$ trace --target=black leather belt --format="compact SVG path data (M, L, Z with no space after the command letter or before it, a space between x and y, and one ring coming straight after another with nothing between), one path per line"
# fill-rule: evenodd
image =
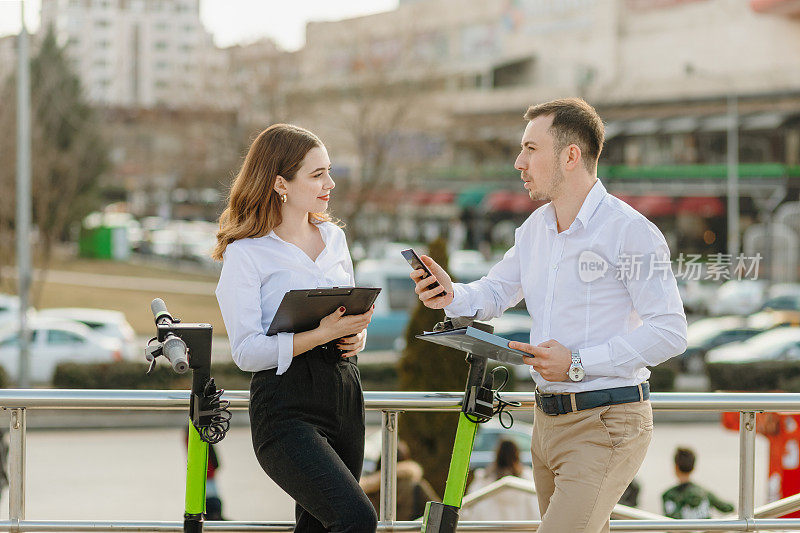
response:
M557 394L543 394L535 390L535 403L545 414L554 416L582 410L611 405L643 401L649 399L650 391L649 383L645 382L640 385L613 388L569 394L565 393ZM574 409L572 398L574 396Z

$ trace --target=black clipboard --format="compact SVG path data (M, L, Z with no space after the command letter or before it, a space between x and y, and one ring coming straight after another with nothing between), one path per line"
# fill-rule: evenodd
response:
M524 364L523 356L533 357L529 354L509 347L509 340L470 326L471 327L460 328L436 332L426 332L415 337L426 341L454 348L461 351L507 363L520 365Z
M363 314L369 310L382 288L348 287L325 288L291 290L286 293L266 334L273 335L283 332L298 333L311 330L319 326L321 319L332 313L343 305L346 309L345 315Z

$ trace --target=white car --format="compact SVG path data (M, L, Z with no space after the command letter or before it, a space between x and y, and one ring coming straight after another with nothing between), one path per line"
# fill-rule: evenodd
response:
M72 320L83 323L96 333L103 336L117 338L122 344L122 353L124 358L133 359L143 351L137 349L135 332L122 312L112 310L88 308L52 308L39 311L37 316Z
M745 341L727 344L711 350L707 354L706 363L747 363L763 361L800 360L800 327L780 327L763 332L750 338Z
M8 324L16 324L19 319L19 307L20 309L19 297L15 295L0 294L0 328ZM30 318L35 310L29 306L28 317Z
M767 283L763 280L729 280L722 284L717 291L713 300L709 302L709 313L714 316L725 315L748 315L760 309L766 298Z
M122 360L121 342L117 339L97 334L84 324L70 320L40 317L36 316L30 321L31 335L29 358L29 373L30 381L36 383L49 383L52 379L56 366L62 362L109 362ZM14 324L0 330L0 363L12 380L18 380L19 356L19 330Z

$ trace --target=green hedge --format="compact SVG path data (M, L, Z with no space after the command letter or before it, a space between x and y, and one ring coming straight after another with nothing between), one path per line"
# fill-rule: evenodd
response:
M147 364L127 361L112 363L62 363L57 366L52 384L56 388L84 389L191 389L191 374L178 375L165 364L159 364L151 375L146 375ZM393 363L384 363L374 364L361 362L359 366L363 389L369 391L373 390L388 391L399 390L397 366ZM211 373L219 387L229 390L248 390L251 374L240 370L234 363L213 363ZM512 371L505 391L515 390L514 376ZM4 373L0 373L0 386L5 386L6 380ZM490 365L491 369L498 365Z
M660 365L655 367L650 368L651 374L649 380L651 392L670 392L674 390L674 386L677 371L671 366Z
M176 374L167 364L159 364L151 375L146 375L148 364L127 361L111 363L61 363L56 367L52 385L56 388L83 389L181 389L186 390L191 388L191 372L182 375ZM217 363L212 366L212 374L218 387L228 390L249 389L250 373L243 372L232 363Z
M766 362L742 363L711 363L706 365L711 390L748 391L760 392L771 391L800 392L800 363L791 361L764 361Z

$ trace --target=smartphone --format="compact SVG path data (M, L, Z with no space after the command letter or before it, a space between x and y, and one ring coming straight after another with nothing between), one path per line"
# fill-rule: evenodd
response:
M433 275L432 274L422 261L416 252L412 249L406 249L401 251L401 253L411 267L415 270L423 270L425 273L423 279ZM439 282L435 281L427 288L431 289L440 286ZM442 296L446 295L445 290L436 296Z

